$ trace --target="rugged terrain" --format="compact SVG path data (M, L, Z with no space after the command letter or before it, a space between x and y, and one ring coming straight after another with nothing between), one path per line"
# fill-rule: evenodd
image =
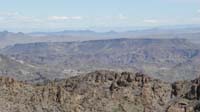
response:
M55 71L62 72L57 74L58 75L63 76L63 73L69 73L69 71L80 72L87 72L95 70L106 69L131 71L142 71L149 74L151 76L168 81L173 81L187 79L193 79L199 75L200 59L200 46L189 41L185 39L111 39L109 40L98 40L78 42L66 42L40 43L22 44L18 44L2 49L1 53L7 56L16 60L20 60L26 63L30 64L34 66L44 67Z
M16 33L4 32L0 33L0 44L3 43L0 47L4 47L0 52L0 112L200 112L200 79L199 75L200 71L200 45L195 43L187 39L171 38L131 39L124 38L116 39L96 40L67 42L47 42L46 37L50 40L59 38L62 41L68 34L72 37L86 36L92 36L99 35L99 37L119 35L125 36L125 34L118 34L115 32L110 32L98 34L90 31L79 31L79 33L71 31L65 31L63 32L56 32L51 34L47 33L35 33L27 35L22 33ZM161 37L170 36L165 32L155 33L148 30L143 34L140 32L134 32L138 36L144 37L149 36ZM198 31L193 31L189 33L178 32L179 35L189 36L193 35L198 41ZM171 35L172 37L177 36L177 32ZM134 33L129 31L130 35L126 33L128 37ZM19 39L17 41L12 39ZM92 72L90 72L96 70L98 71Z
M32 85L17 81L11 78L1 77L0 80L0 108L1 112L57 112L199 112L200 108L199 96L200 90L200 80L199 78L189 81L180 81L172 83L168 83L157 79L154 79L148 76L141 73L137 73L121 72L123 73L108 71L98 71L90 73L84 75L72 77L68 79L58 80L41 85Z
M42 83L51 80L57 79L61 79L66 78L71 76L70 74L76 75L81 74L78 72L69 70L65 72L59 71L61 69L52 69L45 67L33 65L23 62L25 61L13 59L3 55L0 55L0 76L4 76L14 78L21 81L25 81L31 83ZM58 75L55 75L56 74Z

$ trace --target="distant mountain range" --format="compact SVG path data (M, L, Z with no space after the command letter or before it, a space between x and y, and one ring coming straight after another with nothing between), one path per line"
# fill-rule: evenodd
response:
M174 28L168 27L170 28L165 27L161 27L149 29L137 30L121 32L112 31L104 32L97 32L89 30L78 30L76 31L72 30L68 30L57 32L42 32L24 33L20 32L18 33L14 33L6 31L0 32L0 48L2 48L10 45L27 43L44 42L62 42L77 41L96 40L107 39L126 38L183 38L188 39L194 42L199 43L200 41L199 37L200 35L200 27L185 27L181 26L183 27L172 27Z
M170 81L186 79L191 79L199 75L200 59L200 37L200 27L178 27L176 28L158 28L121 32L110 31L108 32L97 32L89 30L78 30L80 31L67 30L59 32L44 32L22 33L23 32L15 33L6 31L0 32L0 54L4 54L2 60L12 60L10 61L1 61L6 63L0 63L1 74L4 75L6 70L8 75L13 76L18 79L34 82L42 81L43 79L47 80L60 79L79 74L85 72L89 72L98 69L109 69L117 71L141 71L157 78L163 79L167 81ZM38 71L43 75L37 75ZM17 66L13 68L13 70L11 66ZM29 65L34 66L34 68L29 66ZM24 73L21 76L20 73ZM31 78L28 76L31 75Z

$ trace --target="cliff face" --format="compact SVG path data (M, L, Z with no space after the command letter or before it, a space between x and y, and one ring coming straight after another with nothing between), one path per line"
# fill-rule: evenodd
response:
M16 81L11 78L0 77L0 108L1 112L191 112L200 110L199 97L199 78L191 81L182 81L176 82L172 84L163 82L163 81L155 79L141 73L132 73L124 72L120 73L108 71L97 71L85 75L73 77L65 80L56 81L43 85L31 85Z

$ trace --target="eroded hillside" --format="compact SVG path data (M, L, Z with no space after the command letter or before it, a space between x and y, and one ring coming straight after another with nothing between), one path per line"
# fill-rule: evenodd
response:
M76 76L68 79L51 82L43 85L34 85L26 84L22 82L15 81L14 79L10 78L0 77L0 108L1 112L36 112L52 112L50 111L59 112L198 112L200 103L199 100L199 86L200 78L190 81L181 81L173 83L167 83L160 80L154 79L148 76L141 73L135 73L123 72L121 73L109 71L98 71L90 73L80 76Z
M42 43L22 44L18 44L14 46L8 47L2 50L1 53L17 60L21 60L32 65L36 66L45 67L49 69L62 72L57 74L62 76L62 74L70 70L75 71L87 72L95 70L107 69L131 71L142 71L149 74L151 76L168 81L172 82L177 80L190 79L196 78L199 72L200 62L200 46L183 39L112 39L110 40L99 40L79 42L72 42L50 43Z

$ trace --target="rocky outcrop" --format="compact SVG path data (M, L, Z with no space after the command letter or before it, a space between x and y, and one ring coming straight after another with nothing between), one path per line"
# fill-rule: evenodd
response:
M199 112L200 109L199 106L200 86L200 78L196 78L196 79L189 81L179 81L172 84L172 95L174 100L172 100L170 105L167 110L167 112Z
M194 112L195 111L193 105L188 104L188 102L186 101L179 101L175 103L168 108L167 112Z
M191 81L191 86L189 91L187 95L187 98L192 99L200 100L200 78L198 78L196 79Z
M17 81L11 78L0 77L0 108L1 112L53 112L119 112L198 112L200 105L198 98L198 86L197 79L190 81L179 81L172 84L164 82L160 80L154 79L142 73L137 73L121 72L123 73L108 71L98 71L87 74L73 77L68 79L50 82L46 84L42 85L32 85ZM196 85L194 89L195 83Z

